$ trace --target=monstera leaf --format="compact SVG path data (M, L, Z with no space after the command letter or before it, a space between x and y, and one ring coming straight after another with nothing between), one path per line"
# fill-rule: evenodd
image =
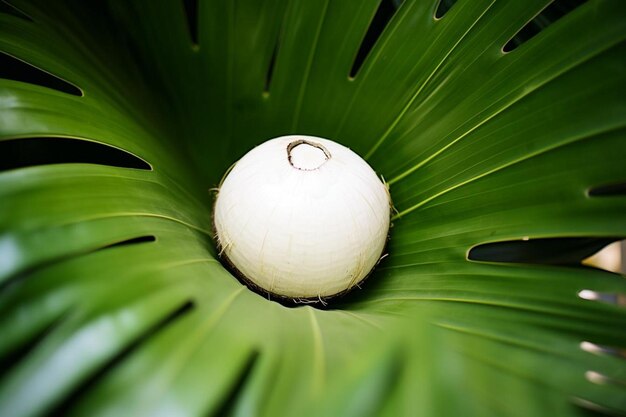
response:
M511 416L625 414L626 282L621 275L581 266L580 260L606 244L626 237L626 4L621 0L569 1L560 12L549 0L361 1L310 0L152 1L8 0L0 10L0 161L0 415L177 416L301 416ZM234 278L218 261L212 235L211 214L213 190L228 167L251 148L269 138L294 133L331 138L359 152L388 183L396 210L387 256L361 289L328 305L283 305L255 294Z

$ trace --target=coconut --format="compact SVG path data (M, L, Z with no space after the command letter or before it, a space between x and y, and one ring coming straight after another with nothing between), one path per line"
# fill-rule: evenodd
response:
M364 160L350 149L330 140L310 136L292 135L269 140L249 151L228 172L219 189L214 209L214 224L220 256L243 280L262 292L281 298L296 300L323 300L345 292L356 286L367 277L382 256L388 236L391 203L387 187Z

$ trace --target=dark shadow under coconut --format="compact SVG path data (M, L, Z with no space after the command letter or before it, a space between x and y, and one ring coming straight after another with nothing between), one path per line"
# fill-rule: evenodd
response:
M331 304L336 302L356 289L362 289L365 282L373 273L382 260L386 257L386 251L389 240L389 234L387 240L377 262L371 270L359 281L351 287L333 295L313 297L291 297L271 292L259 286L236 267L224 252L217 238L215 240L220 260L222 264L240 283L269 301L274 301L286 307L300 307L304 305L310 305L319 309L332 309ZM213 222L214 236L216 236L214 220Z

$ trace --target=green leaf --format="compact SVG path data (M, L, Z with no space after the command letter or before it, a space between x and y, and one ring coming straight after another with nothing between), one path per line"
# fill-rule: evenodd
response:
M79 88L81 96L58 91L41 80L11 79L0 69L0 161L5 141L62 137L119 148L148 162L150 171L100 163L42 163L21 154L25 166L0 173L0 415L186 415L484 416L581 415L585 409L608 415L626 414L624 276L577 265L546 265L553 253L567 257L566 247L552 248L545 242L595 242L626 237L626 198L619 185L626 183L626 18L626 6L621 0L591 0L576 8L565 2L567 13L555 21L542 14L533 22L542 31L527 39L519 31L549 4L550 0L446 0L444 16L434 18L440 1L404 0L394 13L353 78L349 74L380 1L198 0L197 15L188 15L184 0L145 1L9 0L0 9L0 51ZM252 147L272 137L294 133L331 138L358 151L389 184L396 212L387 256L363 287L327 306L286 307L249 291L219 263L211 234L212 193L227 168ZM480 245L521 241L547 256L468 259L469 250ZM589 190L616 185L616 192L601 196ZM197 43L192 42L190 18L197 22ZM519 45L508 53L502 49L513 38Z

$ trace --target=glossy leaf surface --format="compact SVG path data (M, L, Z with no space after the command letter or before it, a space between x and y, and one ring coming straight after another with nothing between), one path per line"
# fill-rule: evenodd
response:
M63 137L117 148L148 163L147 170L91 159L43 160L35 149L20 155L24 163L0 173L0 415L174 415L485 416L582 415L585 408L607 415L625 413L626 283L623 276L575 265L550 265L527 257L521 263L467 259L470 249L487 243L558 238L619 239L626 237L626 197L621 192L598 196L588 190L626 182L626 3L620 0L588 0L525 41L517 33L549 4L549 0L461 0L446 3L444 16L434 18L440 1L404 0L385 24L353 78L349 75L380 2L315 0L159 1L11 0L0 9L0 52L36 68L26 80L4 71L0 81L0 141ZM396 211L387 256L363 287L322 310L312 306L285 307L245 289L217 260L211 229L212 193L227 168L252 147L272 137L296 133L330 138L358 151L389 184ZM563 248L543 245L547 259L562 254ZM80 95L62 91L58 80L80 89ZM509 53L502 49L514 36L518 46Z

